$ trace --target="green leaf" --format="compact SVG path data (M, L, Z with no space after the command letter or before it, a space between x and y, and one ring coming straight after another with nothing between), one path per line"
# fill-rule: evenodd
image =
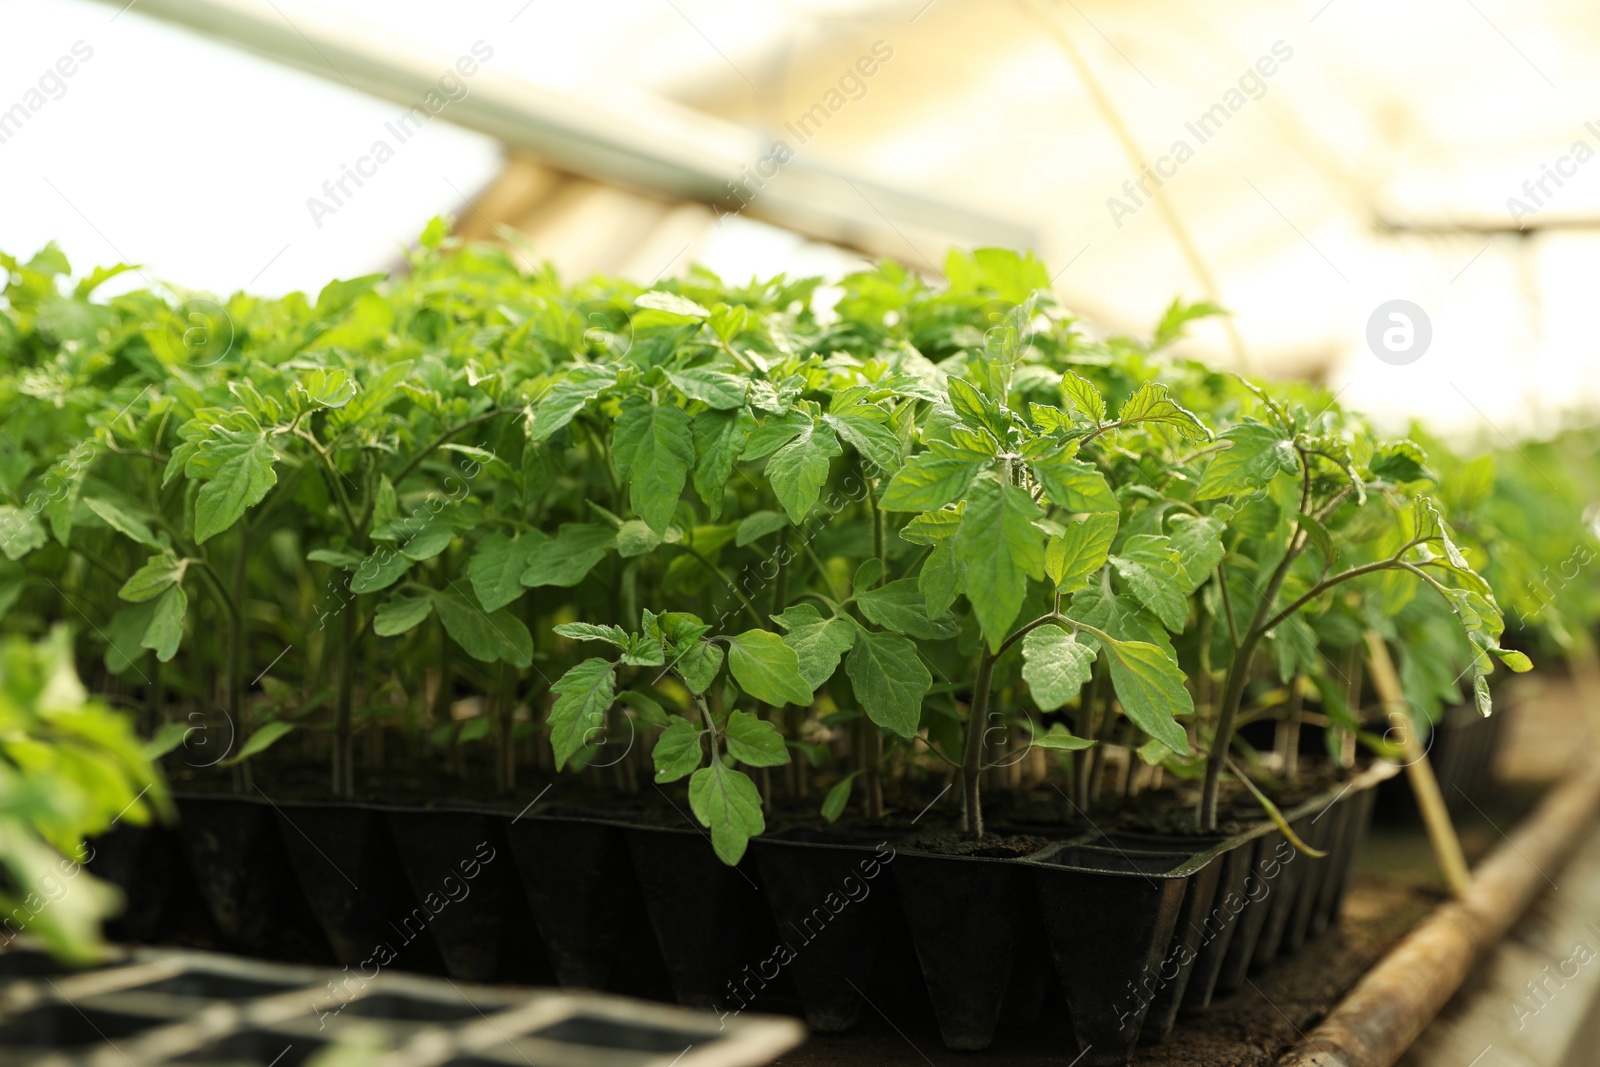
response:
M704 755L700 740L701 731L684 719L675 717L657 740L652 751L652 758L655 769L654 781L663 784L679 780L695 771L703 763Z
M813 605L801 604L790 607L772 619L786 630L782 640L796 653L799 674L807 685L815 689L833 676L843 655L855 644L858 628L847 618L823 618Z
M744 547L761 539L771 533L791 525L785 513L768 510L759 510L751 513L739 523L735 537L735 544L739 547Z
M969 498L956 545L957 556L965 569L966 592L991 650L997 650L1016 618L1026 594L1028 578L1044 579L1044 536L1033 523L1044 514L1024 490L987 478L976 482Z
M1182 337L1187 323L1204 318L1227 314L1221 307L1209 302L1186 304L1180 299L1175 298L1166 310L1154 333L1150 346L1152 350L1161 349Z
M1046 494L1053 503L1071 512L1118 512L1120 507L1104 477L1094 466L1071 458L1076 446L1074 445L1051 456L1031 461L1030 466L1045 488Z
M1519 651L1496 648L1490 650L1503 664L1516 673L1525 673L1533 669L1533 663L1527 655Z
M1046 712L1057 710L1076 698L1082 686L1090 680L1097 651L1076 641L1075 637L1057 625L1046 624L1028 633L1022 641L1024 663L1022 674L1039 709Z
M965 568L958 555L958 542L954 537L939 542L926 559L917 578L919 591L923 594L925 609L930 618L940 616L948 612L964 588Z
M1087 380L1072 371L1068 370L1063 375L1060 388L1063 399L1067 405L1098 426L1105 421L1107 412L1106 402L1097 387Z
M916 644L906 637L858 628L858 634L845 662L846 671L859 704L873 723L902 737L910 737L917 733L921 716L922 701L932 683L932 677L918 654Z
M183 622L187 607L187 598L180 584L169 585L155 601L155 608L147 628L140 642L141 647L153 650L158 660L164 663L170 661L176 653L183 635Z
M988 462L961 456L944 456L929 451L911 458L893 477L879 500L879 508L889 511L931 511L941 508L962 496Z
M852 790L853 781L862 772L858 770L847 775L828 790L821 808L821 814L826 821L831 824L837 821L843 814L848 804Z
M814 692L799 673L797 655L778 634L762 630L750 630L728 639L728 662L730 671L741 688L752 697L777 707L789 704L805 707L811 703Z
M1113 687L1125 714L1138 728L1179 755L1188 754L1189 748L1186 732L1175 718L1193 713L1192 699L1185 686L1186 677L1174 658L1161 648L1142 642L1104 640Z
M168 588L182 582L188 566L188 560L180 560L168 549L164 549L152 556L119 588L118 597L123 600L136 603L149 600L161 594Z
M245 511L261 501L277 481L274 466L276 455L266 433L262 431L239 431L220 427L213 427L202 448L186 463L185 472L191 479L203 478L205 482L195 500L195 537L197 543L202 543L229 528L242 517Z
M342 408L354 398L358 389L357 384L345 370L334 368L318 368L310 371L295 385L313 405L326 408Z
M657 290L653 290L640 294L634 302L638 308L658 311L667 315L687 320L704 320L710 318L711 312L694 301L673 293Z
M281 721L268 722L254 731L246 742L236 754L219 762L219 766L229 766L240 763L262 752L296 728L296 723Z
M615 701L615 666L610 661L592 657L576 665L563 674L551 687L557 698L550 710L548 720L551 727L551 742L558 772L577 753L588 746L590 739L603 727L605 715Z
M607 387L616 384L616 371L608 367L588 365L571 370L569 377L555 381L533 407L527 430L529 441L535 443L546 439L568 424L585 406Z
M712 409L731 410L743 407L746 401L748 390L747 380L736 375L704 368L691 368L682 371L668 372L669 379L686 397L706 403Z
M1177 633L1183 630L1188 614L1188 577L1184 572L1179 554L1166 536L1138 535L1126 539L1121 555L1112 555L1109 560L1135 597L1156 615L1170 631Z
M532 643L530 634L521 620L503 610L488 613L459 594L434 592L430 596L448 635L472 657L483 662L505 662L522 669L532 662Z
M560 636L579 641L601 641L619 648L628 648L631 636L619 627L607 624L594 624L577 622L553 626L552 631Z
M1124 403L1118 414L1118 421L1124 426L1139 423L1160 425L1173 430L1188 440L1203 441L1212 439L1212 433L1194 414L1170 399L1166 385L1155 382L1145 382Z
M619 556L626 558L632 558L649 553L658 547L663 539L642 520L628 520L616 530L615 541Z
M617 693L617 699L633 709L639 721L647 725L665 729L675 720L669 718L659 702L644 693L632 690Z
M735 465L756 422L747 408L733 412L712 410L699 413L692 420L697 456L693 480L696 491L709 510L713 520L720 516L726 486Z
M949 399L958 416L970 427L985 429L999 441L1006 441L1010 427L1009 422L995 402L982 394L968 381L958 378L949 378L947 385Z
M779 766L791 761L782 736L773 724L736 708L730 715L724 733L727 753L739 762L756 767Z
M165 723L142 748L142 754L145 759L153 762L177 748L185 740L193 726L183 721Z
M153 549L161 549L166 546L150 531L147 524L132 515L115 502L102 498L85 498L84 503L90 510L114 529L140 544Z
M698 640L675 662L674 668L692 692L698 695L705 693L715 679L723 664L724 654L721 646L707 641Z
M958 508L948 508L916 515L899 532L899 538L910 543L928 546L935 545L955 535L959 531L963 511Z
M349 588L356 593L367 593L381 590L395 583L410 569L413 562L400 552L383 545L378 548L358 566L350 582Z
M543 535L535 536L527 535L511 538L497 531L484 536L479 540L467 565L467 576L474 592L485 611L494 612L521 598L524 588L521 579L529 564L534 550L544 539Z
M34 511L11 505L0 505L0 548L8 560L16 561L45 544L48 539L48 533Z
M893 581L879 588L866 590L856 594L857 605L868 620L894 632L931 640L954 638L958 629L955 620L946 614L930 618L926 610L926 601L918 586L917 579L906 578Z
M615 543L616 531L611 527L599 524L570 524L562 524L555 539L551 539L536 531L526 535L537 542L527 552L527 566L520 579L522 585L530 587L548 586L571 587L582 581L596 564L607 555Z
M1427 456L1423 449L1408 439L1383 444L1375 453L1367 467L1374 477L1397 484L1436 480L1427 468Z
M658 533L664 533L674 514L690 468L695 464L695 446L690 418L682 409L670 404L656 404L646 395L634 392L624 399L613 432L612 446L619 476L629 483L630 503L634 511Z
M1091 577L1105 565L1118 528L1118 515L1113 512L1090 513L1078 521L1067 523L1062 534L1050 538L1046 548L1045 571L1063 595L1073 593L1087 586Z
M759 835L765 828L759 793L753 781L742 772L714 763L695 772L690 780L689 795L691 809L702 824L710 829L715 853L728 866L737 864L746 850L749 838Z
M881 411L877 408L859 408L825 416L825 421L834 428L839 438L850 445L874 467L881 476L890 476L901 467L901 441L887 423L855 413L860 410Z
M391 599L377 608L374 616L373 631L380 636L394 636L410 631L427 618L433 612L433 600L428 597Z
M452 519L445 514L432 517L413 534L400 540L399 551L410 560L420 562L433 558L443 552L455 538L456 532Z
M885 569L883 560L873 557L865 560L859 565L852 579L852 593L859 594L875 586L884 575Z
M1214 569L1223 559L1225 552L1222 542L1223 524L1214 518L1177 515L1171 519L1173 531L1170 537L1170 546L1176 552L1187 579L1185 594L1192 595L1210 578Z
M1230 447L1216 455L1207 466L1196 495L1197 500L1216 499L1253 492L1264 487L1280 472L1295 474L1299 472L1299 459L1293 443L1273 428L1257 423L1243 423L1223 433L1220 440L1229 442Z
M766 464L766 477L774 493L793 523L799 524L815 504L828 475L831 457L843 454L832 428L823 423L814 423L772 454Z
M1046 734L1035 737L1031 747L1060 752L1072 752L1084 750L1094 746L1096 741L1072 735L1061 723L1055 723Z

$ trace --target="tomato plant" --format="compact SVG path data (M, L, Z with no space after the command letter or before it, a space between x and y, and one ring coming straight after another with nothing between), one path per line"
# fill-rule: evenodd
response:
M97 687L157 727L196 706L217 706L246 741L231 761L240 788L265 752L326 760L333 795L379 790L393 763L462 777L479 746L490 747L496 790L510 795L530 773L575 772L628 794L687 780L688 804L726 862L736 862L780 798L838 819L860 787L864 817L947 773L959 780L963 828L983 836L983 780L1065 781L1079 813L1094 803L1093 769L1112 745L1194 789L1198 821L1213 828L1241 722L1315 704L1345 737L1362 733L1358 664L1370 630L1399 647L1408 694L1433 715L1464 676L1485 715L1496 662L1523 671L1529 658L1503 646L1502 601L1517 605L1523 629L1569 642L1597 617L1593 597L1571 582L1540 600L1529 576L1593 541L1576 483L1546 497L1510 456L1462 459L1437 442L1384 438L1318 387L1256 384L1169 354L1188 322L1219 311L1174 302L1148 339L1091 337L1052 297L1042 263L1007 251L953 253L937 286L889 262L837 282L779 277L737 286L700 271L651 289L601 278L570 286L489 246L452 247L437 219L401 274L333 282L315 298L234 296L216 307L230 343L191 344L178 306L147 290L95 302L103 270L67 289L68 264L51 248L25 263L8 258L0 385L0 604L14 633L68 620Z

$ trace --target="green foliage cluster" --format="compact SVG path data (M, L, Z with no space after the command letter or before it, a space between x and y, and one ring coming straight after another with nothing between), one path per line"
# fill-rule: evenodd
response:
M1189 321L1217 309L1174 303L1148 341L1090 338L1055 301L1039 261L996 249L951 255L937 286L889 262L831 285L782 277L732 286L701 270L651 289L602 278L570 286L487 245L452 249L436 219L403 274L333 282L314 299L233 297L208 317L144 290L95 303L101 270L68 289L68 265L52 247L25 264L9 258L0 339L0 607L14 633L68 619L101 689L142 708L151 727L196 704L222 706L256 753L294 728L299 751L328 757L334 794L355 792L357 742L409 737L411 756L461 769L464 747L492 743L498 788L510 793L530 765L609 777L625 791L687 779L688 803L729 863L763 827L775 793L800 800L828 781L821 814L836 819L860 784L868 814L880 812L885 784L960 772L965 828L982 834L980 783L1000 744L1036 748L1086 803L1088 749L1104 741L1202 786L1201 819L1211 823L1237 725L1294 697L1353 735L1361 728L1348 671L1369 630L1394 643L1419 708L1460 700L1462 683L1487 715L1495 664L1526 670L1528 657L1502 646L1504 603L1543 639L1572 643L1597 617L1581 581L1535 593L1532 578L1593 542L1577 484L1546 490L1517 453L1463 460L1436 443L1384 439L1319 388L1255 384L1166 353Z

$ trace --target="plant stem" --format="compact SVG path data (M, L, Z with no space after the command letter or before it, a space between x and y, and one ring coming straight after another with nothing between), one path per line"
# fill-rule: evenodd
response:
M335 717L332 786L334 796L345 800L353 796L352 715L356 643L359 630L358 596L352 593L352 599L345 607L342 632L338 652L338 687Z
M981 652L974 690L973 702L968 717L961 770L964 799L964 828L971 838L981 838L984 832L980 799L983 738L990 700L994 664L997 657L985 644Z

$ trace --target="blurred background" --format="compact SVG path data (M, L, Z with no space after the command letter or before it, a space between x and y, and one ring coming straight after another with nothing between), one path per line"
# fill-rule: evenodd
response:
M1588 315L1600 257L1600 11L1572 0L1303 0L1205 5L1097 0L590 0L497 0L447 5L399 0L0 0L0 249L24 256L57 239L78 270L126 259L172 287L213 293L314 291L331 278L391 268L431 215L451 213L462 236L494 239L511 227L519 253L573 276L615 272L647 284L701 263L732 281L779 272L840 275L881 256L936 277L949 246L1031 247L1049 264L1058 296L1095 333L1147 333L1173 296L1217 302L1232 314L1197 328L1186 354L1275 377L1313 377L1392 428L1418 417L1453 437L1499 446L1580 420L1600 402L1600 366ZM1376 311L1396 299L1414 304L1410 361L1378 358L1369 339ZM134 273L111 284L148 285Z

